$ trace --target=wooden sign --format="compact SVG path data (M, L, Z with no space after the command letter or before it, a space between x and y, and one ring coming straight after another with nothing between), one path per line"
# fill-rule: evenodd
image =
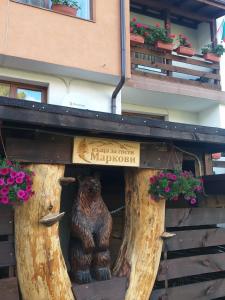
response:
M99 138L85 137L76 137L74 142L73 159L73 163L102 165L121 166L139 167L140 163L140 143L127 141L116 140Z

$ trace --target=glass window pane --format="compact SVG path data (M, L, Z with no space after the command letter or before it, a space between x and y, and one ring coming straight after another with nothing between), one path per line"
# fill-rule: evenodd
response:
M1 83L0 84L0 96L9 97L10 95L10 86L9 84Z
M80 8L78 9L77 16L81 18L88 19L90 19L90 0L78 0L78 3Z
M39 102L41 102L42 98L42 92L40 91L36 91L27 89L17 88L17 97L18 99L29 100Z

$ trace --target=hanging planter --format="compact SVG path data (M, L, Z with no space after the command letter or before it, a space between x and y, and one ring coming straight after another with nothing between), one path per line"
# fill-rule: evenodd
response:
M179 46L176 50L176 51L178 54L191 57L195 55L195 50L192 48L184 46Z
M132 44L144 44L144 37L140 35L131 33L130 36L131 45Z
M173 43L167 43L160 41L156 41L155 46L156 49L161 50L168 52L172 52L173 48Z
M214 62L219 63L220 61L220 56L218 56L213 53L207 52L209 53L204 54L204 56L203 56L205 60L212 62Z
M32 178L34 174L29 170L24 168L18 163L13 163L7 160L0 160L0 203L6 205L13 205L21 203L27 202L34 193L32 190Z
M156 176L151 177L150 180L149 192L155 200L160 200L161 197L167 200L176 202L181 199L185 199L190 205L196 205L197 201L198 195L202 194L203 190L202 179L194 177L191 172L175 170L172 172L168 170L163 170Z

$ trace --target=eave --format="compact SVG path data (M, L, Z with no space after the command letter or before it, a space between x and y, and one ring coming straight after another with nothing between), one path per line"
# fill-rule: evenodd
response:
M201 148L202 151L209 152L225 151L225 130L218 128L190 125L165 121L117 115L106 113L77 109L54 105L46 104L42 104L30 101L18 100L4 97L0 97L0 112L1 128L6 128L26 130L33 130L39 132L51 132L60 134L66 136L74 136L83 134L87 135L128 139L144 142L148 141L173 142L178 145L195 148Z

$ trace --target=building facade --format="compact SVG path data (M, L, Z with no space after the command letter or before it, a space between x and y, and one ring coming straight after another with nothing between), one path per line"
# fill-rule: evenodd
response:
M120 1L79 0L80 8L76 17L58 13L51 9L51 1L29 0L2 0L1 4L0 49L0 64L1 96L8 96L76 108L112 113L112 95L121 78L121 38ZM206 5L198 1L189 1L185 5L178 1L163 1L159 4L154 1L147 1L142 0L130 1L124 0L126 24L125 50L126 54L126 82L116 99L115 112L119 114L132 114L191 124L221 127L225 127L224 121L222 117L225 109L225 98L219 83L219 66L204 61L201 55L201 48L216 38L215 19L223 14L224 5L209 0ZM140 24L153 25L157 23L162 27L169 23L171 33L178 35L183 34L187 36L198 54L192 58L176 55L175 51L168 60L162 52L155 53L152 49L130 45L130 34L129 21L135 17Z

